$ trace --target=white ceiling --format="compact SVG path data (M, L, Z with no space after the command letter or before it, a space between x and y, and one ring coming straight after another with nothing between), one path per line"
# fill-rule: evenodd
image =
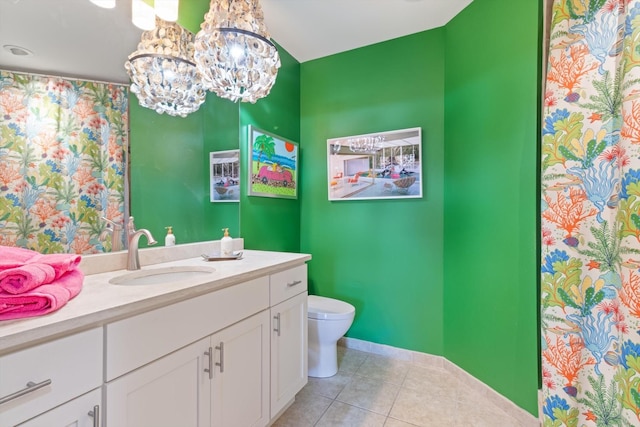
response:
M102 9L85 0L0 0L0 69L15 70L124 83L129 83L123 65L128 55L135 50L142 31L132 25L130 19L130 0L118 0L116 9ZM442 26L469 4L473 0L261 0L267 26L272 38L300 62L304 62L337 53ZM14 56L5 49L4 45L17 45L33 52L33 56Z
M337 53L443 26L469 4L473 0L261 0L266 23L272 38L300 62L304 62Z

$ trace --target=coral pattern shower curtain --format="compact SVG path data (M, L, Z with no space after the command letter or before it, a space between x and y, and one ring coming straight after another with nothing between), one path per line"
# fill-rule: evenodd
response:
M67 252L83 254L101 252L110 248L110 240L99 238L105 226L104 217L121 224L124 220L125 202L125 175L128 138L128 88L116 85L0 71L0 245L25 247L44 253L56 253Z
M543 116L541 169L541 220L542 242L541 289L543 426L640 426L640 0L556 0L553 5Z

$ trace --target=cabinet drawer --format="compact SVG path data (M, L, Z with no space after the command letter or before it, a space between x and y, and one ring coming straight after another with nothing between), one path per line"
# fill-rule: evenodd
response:
M29 392L0 405L0 426L13 426L98 387L102 385L103 338L102 327L52 341L0 357L0 399L27 388L27 383L41 384L50 381L47 385Z
M307 291L307 266L306 264L289 269L285 271L273 274L270 277L270 301L272 306L301 293Z
M239 284L125 319L109 324L105 327L106 333L106 380L109 381L150 362L265 309L269 306L269 279L265 276L257 279Z
M102 390L99 388L88 393L32 419L17 427L55 427L59 426L76 427L92 427L96 425L103 425L101 419ZM96 412L100 422L93 421Z

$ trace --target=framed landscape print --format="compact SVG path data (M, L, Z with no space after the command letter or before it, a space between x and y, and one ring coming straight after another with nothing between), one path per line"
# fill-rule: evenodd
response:
M422 197L422 175L421 128L406 129L345 137L327 139L328 197L331 201L376 199L402 199Z
M286 139L251 126L249 126L248 175L249 179L248 196L274 197L296 199L297 195L298 171L298 143Z

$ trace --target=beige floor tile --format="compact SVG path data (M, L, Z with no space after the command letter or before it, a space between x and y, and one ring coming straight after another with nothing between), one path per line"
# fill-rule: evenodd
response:
M297 394L295 403L275 422L274 427L379 427L526 427L485 397L485 389L466 386L454 375L444 369L416 364L338 346L339 371L335 376L327 378L309 378L309 383Z
M452 400L439 398L414 390L402 388L399 392L395 402L389 414L390 417L423 427L436 427L453 426L452 422L455 418L457 402Z
M387 416L397 396L400 387L396 384L388 383L373 379L354 375L352 379L339 394L336 399L341 402L356 406L361 408Z
M326 378L315 378L309 377L307 385L305 387L306 390L312 393L332 399L335 399L338 395L351 380L352 376L351 374L346 374L340 371L336 375Z
M361 351L338 346L337 348L338 368L339 372L346 374L351 374L355 373L368 356L368 353Z
M485 399L485 396L478 392L478 391L468 387L461 382L458 389L457 398L458 401L464 404L473 404L479 401L490 403Z
M315 427L334 427L338 426L359 427L383 427L386 419L386 417L382 415L336 401L335 401L324 414Z
M456 400L461 390L461 385L459 381L444 370L429 368L414 365L409 368L402 386L432 396L447 399Z
M501 410L489 403L480 398L475 404L463 403L458 402L455 421L455 427L493 427L497 426L504 427L521 427L521 424L515 419L509 416Z
M386 423L385 421L384 427L417 427L413 424L391 418L387 418Z
M360 366L356 372L356 374L366 377L400 385L404 382L405 377L411 366L413 365L409 362L376 355L370 355L366 359Z
M322 396L316 395L307 391L304 389L296 395L295 401L280 417L273 425L273 427L311 427L315 425L332 403L333 400Z

